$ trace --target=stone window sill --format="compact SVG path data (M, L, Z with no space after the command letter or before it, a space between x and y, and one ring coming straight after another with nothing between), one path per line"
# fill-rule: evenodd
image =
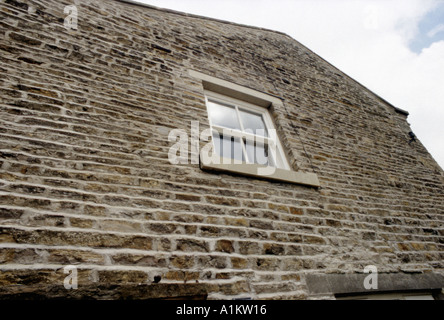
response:
M313 187L320 187L320 183L318 177L315 173L311 173L273 168L255 164L248 164L244 163L238 164L230 163L234 160L221 158L216 161L213 159L205 159L201 154L200 161L200 169L207 171L226 172L268 180L303 185Z

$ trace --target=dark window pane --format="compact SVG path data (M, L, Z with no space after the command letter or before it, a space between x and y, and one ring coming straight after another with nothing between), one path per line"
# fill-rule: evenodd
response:
M246 150L249 161L249 162L261 165L270 166L275 166L271 155L269 155L268 145L257 143L253 141L248 140L246 144Z
M242 144L240 139L229 136L224 136L218 133L213 133L213 139L216 153L221 157L225 158L238 160L245 161L245 159L243 155L243 151Z

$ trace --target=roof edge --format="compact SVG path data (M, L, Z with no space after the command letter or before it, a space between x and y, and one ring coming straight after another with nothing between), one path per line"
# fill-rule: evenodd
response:
M249 28L259 30L275 33L290 37L289 35L283 32L271 29L255 26L243 24L226 20L195 14L187 13L182 11L178 11L171 9L159 7L152 5L144 3L139 2L134 0L114 0L114 1L143 7L168 13L174 14L187 17L209 20L221 23L232 25Z
M174 14L186 17L208 20L231 25L269 32L282 35L289 38L293 41L295 41L302 46L338 71L342 73L352 81L356 83L372 94L382 102L391 107L397 112L407 117L409 116L409 112L395 106L383 98L349 75L313 51L291 36L284 32L279 31L255 26L242 24L225 20L210 17L178 11L171 9L163 8L148 4L135 1L136 0L113 0L115 1L128 4L147 8L160 11L167 13Z

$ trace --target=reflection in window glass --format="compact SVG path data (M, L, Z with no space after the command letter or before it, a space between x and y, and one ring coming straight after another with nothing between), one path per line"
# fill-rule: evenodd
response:
M220 95L216 93L211 93L207 100L208 113L212 129L215 154L221 158L235 160L240 162L262 166L270 166L283 169L288 169L288 164L286 162L271 119L266 108L262 108L249 103ZM273 145L273 149L268 147Z
M229 159L233 159L243 161L245 161L243 154L242 144L240 140L236 138L228 136L224 136L218 133L213 133L213 139L215 147L215 152L221 157Z
M267 136L267 133L265 123L262 117L262 115L260 115L242 110L238 111L240 112L242 122L244 129L250 131L255 134L265 136Z
M256 143L253 141L247 140L246 145L246 150L248 158L251 163L255 163L261 165L270 166L274 166L274 164L272 158L269 154L268 146L263 144Z
M209 101L208 104L209 115L213 125L221 126L227 128L233 129L240 130L240 127L236 111L234 107L227 106Z

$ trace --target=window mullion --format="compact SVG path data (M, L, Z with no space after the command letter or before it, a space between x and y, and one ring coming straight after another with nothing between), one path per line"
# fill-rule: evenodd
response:
M239 108L236 104L235 107L236 113L238 117L238 121L240 125L242 133L243 132L245 132L245 129L243 125L239 110Z
M244 136L244 134L238 130L236 130L220 126L216 125L214 125L213 124L212 129L220 134L222 134L227 133L229 136L239 138L243 138Z
M239 110L239 108L236 104L235 107L235 108L238 119L239 124L241 128L242 133L241 142L242 147L244 156L246 163L251 163L251 162L248 157L248 155L246 151L246 140L245 142L244 137L245 129L242 120Z
M243 151L246 163L251 163L253 162L249 160L247 151L246 150L246 142L242 137L241 142Z

